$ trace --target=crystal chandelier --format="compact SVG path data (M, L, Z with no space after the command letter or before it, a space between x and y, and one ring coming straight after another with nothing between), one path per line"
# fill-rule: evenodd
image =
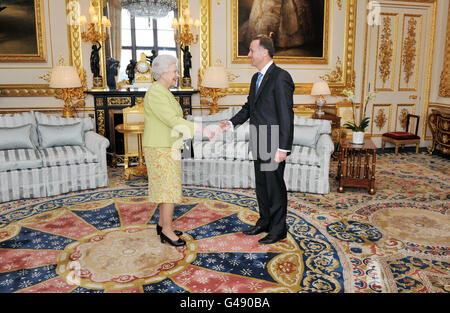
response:
M177 7L177 0L120 0L122 7L123 8L128 10L131 16L145 17L154 18L159 18L167 16L169 12L175 10Z

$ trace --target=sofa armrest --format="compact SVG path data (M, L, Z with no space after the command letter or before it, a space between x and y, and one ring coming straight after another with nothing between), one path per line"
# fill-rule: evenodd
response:
M316 146L316 153L317 155L320 159L321 166L320 167L323 177L329 177L329 173L331 158L331 156L334 150L334 145L332 141L331 136L328 134L322 134L319 138L319 139Z
M320 157L327 156L329 159L334 150L334 145L330 135L328 134L321 134L319 138L316 145L316 154Z
M87 148L97 156L98 160L98 162L105 166L106 168L106 149L109 147L110 143L108 139L100 135L93 131L87 131L85 134L85 140L86 148Z

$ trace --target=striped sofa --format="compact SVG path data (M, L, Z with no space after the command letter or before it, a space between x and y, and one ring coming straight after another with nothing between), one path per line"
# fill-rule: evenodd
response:
M207 138L196 134L191 141L187 141L183 152L182 167L182 183L189 185L198 185L225 188L254 188L255 184L253 163L249 149L249 128L248 121L233 131L226 132L214 142L210 142ZM295 128L294 133L294 141L292 150L286 161L285 174L285 179L288 191L292 191L323 194L329 193L329 172L331 155L334 150L334 146L330 136L331 130L331 121L306 118L306 117L295 116L294 121ZM232 107L213 115L203 116L188 116L188 120L199 123L207 127L216 127L220 120L228 120L239 111L241 107ZM308 139L308 135L316 137ZM301 145L307 142L308 146Z
M14 114L0 114L0 129L5 135L9 130L19 129L25 125L30 125L29 132L31 143L31 147L22 147L18 143L15 149L0 150L0 203L18 199L44 197L56 195L86 189L91 189L108 185L108 177L106 159L106 149L109 145L109 141L93 131L93 124L91 118L64 118L31 111ZM72 125L78 127L82 145L67 145L43 146L40 129L45 126L57 126L59 130ZM5 143L7 139L4 137L0 139L0 146ZM49 128L51 132L55 128Z

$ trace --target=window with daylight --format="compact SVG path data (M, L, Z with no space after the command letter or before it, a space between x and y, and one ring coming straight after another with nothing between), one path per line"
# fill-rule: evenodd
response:
M177 44L174 39L174 31L172 27L172 21L176 12L172 11L165 17L159 18L152 18L136 16L131 16L128 10L122 8L122 37L122 42L120 64L119 81L123 79L127 79L126 70L127 66L131 60L139 61L142 52L148 56L152 56L152 50L155 50L157 54L170 54L178 58L178 53Z

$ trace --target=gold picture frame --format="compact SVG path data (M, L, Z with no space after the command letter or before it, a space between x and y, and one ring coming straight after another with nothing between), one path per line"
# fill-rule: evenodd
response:
M47 57L45 39L45 26L44 17L43 0L35 0L31 3L12 4L6 3L0 12L0 26L3 23L9 27L0 27L4 40L0 44L0 62L16 63L23 62L37 62L35 63L47 62Z
M80 8L79 0L65 0L66 13L67 21L68 21L67 26L69 50L69 64L75 66L80 77L84 90L87 90L86 76L86 72L83 67L82 59L81 38L81 33L79 25L69 21L75 21L79 18ZM6 84L0 85L0 96L5 97L51 97L55 96L55 89L49 87L48 83L46 84ZM43 0L39 0L42 6Z
M259 30L251 29L251 18L250 14L252 11L257 12L258 6L255 7L255 1L250 7L248 1L236 0L232 0L231 5L231 11L232 29L231 33L232 51L232 58L231 63L240 63L249 64L250 60L247 56L251 38L255 35L259 35L258 31L262 28L270 32L264 35L271 35L274 42L275 50L274 61L279 64L327 64L329 58L328 54L329 46L329 14L330 0L315 0L297 10L303 14L294 20L290 17L283 20L283 7L270 10L272 14L265 13L262 18L258 17L259 22ZM294 34L283 34L282 31L294 31L291 29L298 29ZM260 25L264 19L268 22L264 25ZM278 24L274 19L281 21ZM289 20L292 22L283 22Z

